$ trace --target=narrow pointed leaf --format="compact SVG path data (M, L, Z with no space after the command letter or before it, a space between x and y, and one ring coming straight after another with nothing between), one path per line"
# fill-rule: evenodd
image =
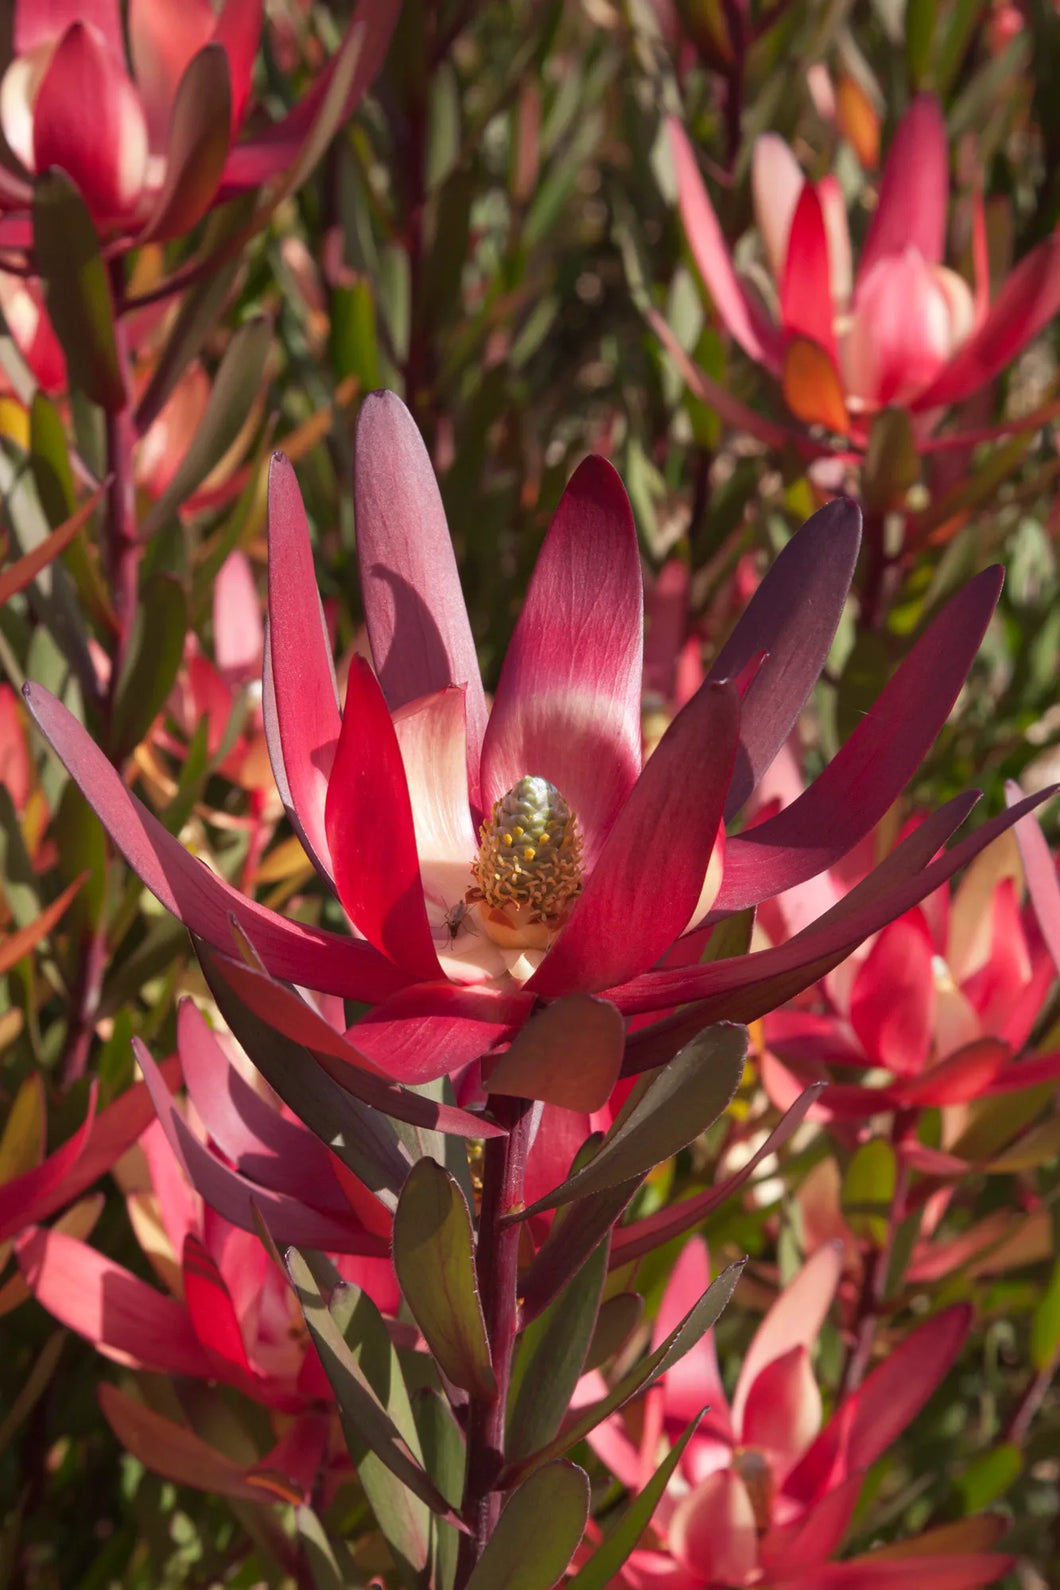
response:
M117 349L112 298L96 229L81 194L64 171L56 169L47 172L35 183L33 203L33 244L35 260L43 283L48 314L66 357L70 383L109 412L120 412L128 400Z
M162 575L150 581L142 592L133 623L133 632L117 687L109 733L111 751L116 761L121 761L139 744L170 694L183 658L185 635L188 624L187 600L179 580L169 575Z
M514 1217L520 1219L616 1185L641 1174L679 1151L717 1119L732 1099L742 1076L748 1036L744 1028L720 1023L698 1035L666 1066L613 1126L594 1159L554 1191Z
M364 1590L364 1582L356 1572L349 1548L343 1539L330 1537L316 1513L309 1506L301 1506L296 1509L295 1520L300 1547L311 1577L314 1590Z
M415 1462L423 1465L424 1452L406 1381L385 1322L369 1295L353 1284L344 1282L329 1260L320 1253L304 1255L316 1284L327 1297L329 1310L347 1348L369 1388L390 1419ZM401 1579L411 1587L419 1584L419 1577L429 1559L433 1528L440 1521L421 1497L412 1492L371 1446L353 1420L344 1411L342 1421L347 1445L365 1495L395 1558Z
M513 1492L480 1559L467 1582L467 1590L549 1590L560 1581L582 1537L589 1511L589 1480L583 1469L563 1460L542 1466Z
M0 939L0 975L5 974L46 937L61 919L85 880L83 876L76 880L33 921L26 926Z
M415 1164L403 1187L394 1218L394 1264L406 1301L443 1373L453 1382L483 1401L496 1395L496 1386L475 1274L473 1234L470 1213L455 1178L427 1157Z
M609 1242L603 1241L549 1307L523 1331L513 1385L514 1398L509 1411L505 1449L508 1460L516 1463L547 1444L558 1432L579 1379L598 1316L602 1289L607 1274Z
M732 840L726 851L725 876L716 909L737 910L816 876L842 857L881 820L921 762L945 722L980 645L1000 592L1003 571L996 567L985 570L956 594L922 635L837 754L810 787L780 813Z
M826 1083L816 1083L802 1093L751 1158L733 1175L720 1184L662 1209L617 1231L612 1246L612 1266L637 1259L696 1226L740 1188L764 1159L779 1149L805 1117L811 1106L826 1088Z
M142 526L141 537L147 541L193 493L229 450L247 421L253 403L261 389L265 360L272 343L272 326L263 316L243 322L234 333L215 376L205 414L169 485L153 506Z
M650 1523L656 1507L700 1422L702 1413L690 1423L649 1482L631 1500L620 1521L589 1560L567 1584L567 1590L605 1590L616 1582L621 1568L637 1545Z
M513 1467L512 1473L502 1476L510 1483L529 1470L549 1461L572 1447L633 1397L650 1386L689 1351L716 1322L730 1299L742 1273L745 1260L729 1266L714 1280L700 1299L659 1346L624 1375L603 1399L578 1411L558 1436L541 1451Z
M532 1319L546 1307L586 1260L606 1233L614 1229L623 1212L643 1181L643 1174L564 1205L560 1208L547 1236L520 1282L524 1319Z
M344 1416L381 1461L411 1492L433 1510L448 1514L448 1506L411 1455L391 1417L383 1407L348 1347L323 1298L304 1255L290 1248L286 1255L286 1265L305 1317L309 1330Z
M636 1292L620 1292L601 1303L592 1339L585 1357L584 1372L588 1373L605 1363L626 1344L644 1317L644 1299Z
M67 547L94 512L102 497L102 487L68 519L30 551L0 572L0 606L31 583L40 571L45 568Z

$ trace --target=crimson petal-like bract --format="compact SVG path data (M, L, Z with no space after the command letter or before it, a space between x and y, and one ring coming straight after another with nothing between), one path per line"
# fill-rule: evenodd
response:
M351 660L342 725L327 790L325 826L339 898L359 931L394 963L422 979L441 976L425 907L409 791L394 725L377 680L365 659L356 655Z
M286 456L276 453L270 462L267 500L268 546L268 649L278 746L270 733L270 753L274 766L280 761L296 830L305 836L308 852L330 877L330 853L326 834L325 801L340 731L340 716L331 656L322 613L305 511L293 468Z
M917 395L913 408L920 412L960 402L999 374L1023 347L1060 312L1060 234L1054 233L1022 259L1006 280L981 326L975 331L933 381Z
M815 186L807 180L803 186L792 219L780 288L781 319L786 333L809 338L827 353L834 364L837 358L834 324L835 313L831 284L828 241L821 201Z
M957 593L923 634L843 746L810 787L789 806L743 836L735 836L727 846L725 876L715 911L737 911L819 874L848 852L880 821L910 779L940 731L964 683L997 602L1004 573L997 567L985 570Z
M602 846L596 866L546 958L529 983L528 990L551 997L576 991L593 992L622 982L654 962L686 926L700 896L718 829L737 742L740 700L734 685L708 681L675 717L640 776Z
M677 179L678 197L686 234L694 257L719 314L732 335L750 357L775 373L779 373L783 360L782 336L758 307L737 276L730 253L697 165L695 155L684 129L676 118L670 117L668 124Z
M578 466L566 487L540 551L521 612L504 661L482 748L482 798L486 811L527 773L551 780L580 818L586 865L591 873L611 824L636 781L641 767L641 700L643 665L643 591L636 532L628 497L614 468L600 457L588 457Z
M835 636L853 576L861 538L861 512L850 499L838 499L816 512L794 535L767 572L710 670L709 679L737 679L762 652L766 657L746 691L741 707L740 746L725 808L727 820L739 812L784 743L819 676Z
M885 163L878 201L858 265L859 283L879 260L901 253L907 246L914 246L926 262L933 265L943 260L949 185L949 160L946 130L941 108L934 96L927 93L916 96L896 129Z
M186 851L128 788L83 727L55 697L38 685L26 684L23 692L32 715L135 872L168 910L196 934L222 951L232 952L231 918L247 931L271 972L290 981L356 999L377 1000L407 985L409 978L369 944L291 921L244 897Z
M975 803L975 796L958 797L929 817L873 873L826 914L784 945L730 960L645 973L622 987L603 991L627 1015L689 1003L689 1010L633 1033L627 1046L626 1073L665 1062L706 1023L718 1020L744 1021L756 1018L821 978L865 939L930 894L1023 815L1057 792L1053 786L994 818L933 861L935 852Z
M393 713L410 702L455 685L464 689L468 779L473 805L478 803L478 769L487 711L477 656L461 590L453 547L434 471L418 429L405 405L393 393L382 391L367 395L359 415L356 440L355 507L358 563L372 657L389 708Z
M229 1060L201 1012L191 1000L182 1001L178 1011L178 1047L187 1094L212 1140L239 1173L271 1190L300 1198L340 1218L349 1218L350 1208L334 1172L332 1157L322 1142L302 1125L285 1117L246 1082Z

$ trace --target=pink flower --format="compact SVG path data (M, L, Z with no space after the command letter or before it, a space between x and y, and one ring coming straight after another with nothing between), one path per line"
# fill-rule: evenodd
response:
M641 750L642 586L633 515L616 474L602 459L588 458L573 475L548 533L493 697L487 705L437 486L421 439L403 404L386 392L366 399L359 422L356 491L361 586L375 669L355 655L340 711L302 501L289 463L274 458L269 491L269 639L263 685L265 728L280 795L309 855L355 930L347 937L283 918L249 901L197 864L137 801L76 721L39 686L26 687L32 712L141 878L202 940L231 955L233 918L271 976L375 1005L353 1037L363 1056L406 1082L450 1072L510 1038L538 1002L576 993L603 994L626 1015L692 1008L631 1038L630 1067L661 1063L709 1018L757 1014L806 983L895 915L907 910L1020 814L1016 809L933 861L975 798L953 801L889 860L878 889L850 897L821 928L758 956L698 964L710 922L819 874L855 845L892 804L951 710L997 598L999 571L986 571L957 595L927 630L829 768L792 808L720 845L721 820L736 818L784 742L825 660L848 589L859 542L858 511L846 501L825 507L793 539L759 587L705 681L676 716L646 763Z
M1006 839L980 854L957 890L946 887L886 926L873 941L828 975L815 994L766 1016L763 1079L774 1101L786 1107L810 1080L820 1080L850 1067L890 1073L874 1084L832 1082L817 1108L836 1117L857 1119L881 1110L953 1105L1023 1089L1060 1076L1060 1054L1017 1059L1055 981L1055 971L1030 909L1020 907L1021 870L1013 842ZM857 877L829 879L834 898L841 898Z
M663 1453L709 1403L653 1518L661 1549L636 1549L623 1572L623 1582L639 1590L716 1590L729 1586L782 1585L793 1590L907 1585L919 1567L926 1583L964 1590L991 1583L1012 1567L1013 1559L984 1553L1004 1529L996 1521L968 1520L939 1542L929 1538L836 1563L869 1467L899 1438L956 1359L970 1326L970 1311L959 1306L933 1317L902 1341L821 1427L822 1401L811 1364L811 1349L830 1307L840 1273L841 1252L833 1245L818 1250L776 1300L759 1327L744 1359L731 1404L723 1389L710 1332L647 1395L637 1443L619 1415L599 1427L589 1440L620 1480L635 1492L649 1481ZM695 1238L686 1245L668 1284L654 1334L660 1342L710 1281L706 1246ZM599 1395L601 1376L582 1382L587 1398Z
M770 316L738 278L685 131L675 119L670 122L681 212L691 249L723 322L747 354L781 380L789 408L803 421L822 424L863 445L872 415L885 406L908 407L930 430L942 411L990 382L1060 310L1060 236L1054 235L1021 261L988 308L985 251L977 242L979 282L975 292L944 261L949 175L945 127L940 107L931 95L916 97L896 130L884 168L877 205L855 273L843 194L834 175L815 183L805 179L789 146L775 133L760 136L754 150L753 187L757 225L775 285L776 318Z
M86 1236L102 1207L102 1198L82 1199L81 1195L109 1170L150 1122L153 1107L145 1086L136 1085L101 1112L96 1110L97 1088L93 1082L84 1121L72 1136L49 1155L45 1155L46 1115L43 1083L39 1076L27 1080L20 1089L0 1135L0 1159L7 1173L0 1183L0 1270L6 1265L13 1240L43 1220L61 1214L54 1230ZM29 1294L17 1276L0 1287L0 1315L17 1305Z
M186 233L216 200L258 185L290 166L319 112L335 69L334 61L285 120L237 144L250 99L252 73L262 26L262 0L227 0L218 14L208 0L130 0L127 19L130 61L126 61L125 26L118 0L15 0L14 55L0 83L0 127L26 176L0 171L0 209L9 215L0 232L4 244L28 247L33 177L58 166L74 181L101 232L131 241ZM382 64L398 7L362 2L351 23L349 46L358 52L342 113L349 115ZM228 117L219 143L202 141L202 118Z
M243 1079L197 1009L186 1000L179 1012L179 1053L191 1108L182 1112L170 1095L162 1073L140 1045L137 1051L148 1082L137 1093L150 1092L159 1118L140 1137L149 1179L131 1190L127 1201L134 1230L171 1295L165 1296L89 1245L57 1231L39 1228L21 1236L18 1261L34 1294L53 1314L115 1361L166 1374L183 1374L234 1385L269 1407L290 1411L332 1397L327 1381L302 1327L300 1310L288 1282L256 1235L254 1211L259 1211L275 1240L333 1252L344 1277L361 1285L388 1312L397 1307L398 1289L388 1254L389 1216L305 1127L265 1100Z

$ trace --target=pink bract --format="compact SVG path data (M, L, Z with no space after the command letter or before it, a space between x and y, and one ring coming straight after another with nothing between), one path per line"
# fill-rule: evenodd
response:
M978 647L1000 590L1000 570L983 572L942 608L831 764L790 808L721 844L720 824L737 818L783 745L825 662L849 587L859 544L859 510L844 500L825 507L796 534L758 587L707 678L676 715L646 763L641 751L642 580L632 511L617 475L603 459L589 458L575 471L549 528L491 705L487 705L437 484L417 427L397 397L383 392L366 398L358 425L356 499L361 587L375 668L355 657L340 709L304 510L290 463L275 456L269 486L269 625L263 684L264 722L277 786L291 820L326 887L337 894L354 931L346 936L287 919L243 897L188 855L129 790L79 723L38 685L25 690L37 721L147 887L202 940L231 956L234 921L270 976L375 1006L356 1028L356 1047L383 1072L413 1082L454 1071L510 1038L539 1001L584 992L606 996L625 1015L690 1008L634 1035L629 1065L659 1064L708 1019L755 1016L818 977L864 938L921 899L1027 809L1026 802L937 857L975 798L953 801L818 925L762 954L698 965L709 923L819 875L859 842L893 803L946 719ZM480 831L497 801L526 778L549 781L576 813L582 837L581 892L541 924L474 898L472 868Z
M777 134L763 134L755 145L752 180L758 230L776 286L776 317L772 317L738 277L685 130L675 119L669 122L682 218L692 252L721 319L744 351L781 381L790 409L804 422L823 424L863 445L872 416L887 405L907 407L930 430L944 409L966 398L997 376L1060 309L1060 236L1054 234L1020 261L989 306L984 247L975 249L980 278L974 290L944 262L949 184L949 158L942 109L929 93L913 99L892 138L868 235L854 270L844 199L835 178L805 179L789 146Z
M943 1311L912 1331L822 1425L822 1403L812 1366L812 1348L830 1308L840 1274L841 1251L832 1244L819 1249L778 1297L753 1336L730 1405L721 1383L711 1331L646 1396L636 1442L623 1416L615 1415L590 1436L591 1444L625 1486L637 1492L650 1480L664 1451L707 1408L652 1519L660 1549L639 1546L624 1568L621 1581L637 1590L704 1590L775 1584L789 1590L842 1586L855 1590L923 1582L965 1590L991 1583L1010 1569L1015 1559L982 1551L1004 1531L996 1520L963 1520L944 1553L929 1538L837 1563L868 1469L899 1437L953 1364L968 1334L972 1313L962 1306ZM657 1343L673 1328L711 1279L706 1245L695 1238L687 1244L669 1280L654 1332ZM578 1398L593 1401L605 1388L600 1374L584 1380Z
M253 68L263 23L263 0L227 0L218 13L208 0L130 0L125 21L117 0L15 0L13 56L0 82L0 126L25 175L0 170L0 240L9 247L28 247L34 177L58 166L74 181L102 233L129 241L187 231L214 202L259 185L286 169L300 149L328 92L335 60L283 121L238 142L250 101ZM355 10L347 38L359 47L341 114L350 115L382 64L397 14L396 4L364 0ZM228 112L227 151L195 152L196 115L214 115L223 102ZM218 99L219 64L228 89ZM126 60L125 25L130 59Z
M763 1079L774 1101L785 1108L810 1080L829 1079L857 1067L891 1074L870 1085L834 1080L816 1108L827 1116L856 1120L884 1110L950 1106L1016 1091L1060 1078L1060 1054L1020 1056L1055 980L1055 970L1030 906L1020 907L1020 866L1010 837L982 852L955 891L946 888L886 926L871 944L830 973L816 992L766 1016ZM833 873L822 883L839 900L853 880ZM777 926L781 913L770 910L771 925ZM797 913L797 899L786 904Z

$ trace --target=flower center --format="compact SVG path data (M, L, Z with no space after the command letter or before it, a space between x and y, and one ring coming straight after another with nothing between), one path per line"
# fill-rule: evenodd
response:
M512 914L521 922L557 927L582 887L582 841L577 818L560 791L546 778L526 775L493 805L491 816L480 828L480 848L472 865L475 887L473 894L493 911Z

